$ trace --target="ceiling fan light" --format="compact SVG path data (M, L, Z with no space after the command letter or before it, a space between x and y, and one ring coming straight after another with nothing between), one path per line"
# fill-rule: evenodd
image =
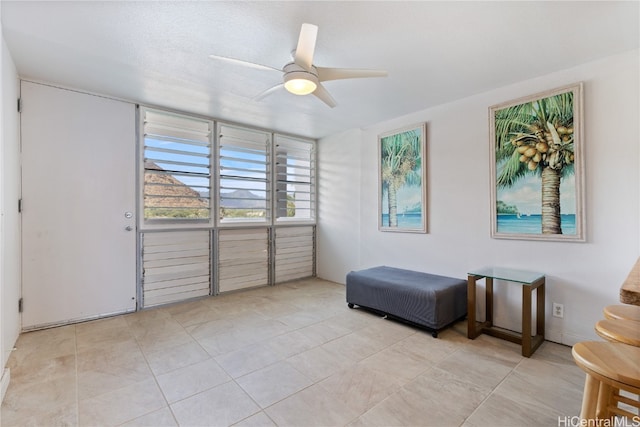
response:
M288 80L285 84L285 88L291 93L298 95L306 95L311 93L315 91L317 87L316 83L312 81L306 79L302 79L294 79Z
M317 78L314 74L304 71L292 71L286 73L284 77L285 83L284 82L285 89L291 93L298 95L307 95L312 93L316 90L318 83Z

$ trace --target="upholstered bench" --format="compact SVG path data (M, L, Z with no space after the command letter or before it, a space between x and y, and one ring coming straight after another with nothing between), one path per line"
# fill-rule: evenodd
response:
M460 279L383 266L349 272L346 277L346 300L350 309L357 305L363 308L371 309L425 328L431 331L433 337L437 338L438 332L447 326L465 317L467 312L467 281Z

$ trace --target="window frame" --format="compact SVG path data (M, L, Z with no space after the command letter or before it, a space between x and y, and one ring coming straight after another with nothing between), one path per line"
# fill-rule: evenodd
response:
M216 205L215 197L214 182L213 176L215 172L213 160L214 154L214 138L215 122L209 118L157 108L140 106L138 110L138 154L137 165L139 169L138 178L138 209L139 227L141 231L147 230L168 229L182 229L209 228L213 226L214 222L214 209ZM209 174L208 178L209 188L209 201L208 205L209 213L209 218L145 218L145 175L147 170L145 166L145 120L147 112L191 120L206 122L209 127L208 143L209 151Z
M215 204L215 223L217 227L222 228L271 226L273 223L273 190L272 186L273 174L273 144L274 136L272 132L256 128L220 121L216 123L215 144L215 158L214 175L216 193ZM265 154L266 158L265 169L265 194L266 202L264 219L251 219L243 218L225 219L221 218L222 196L221 192L222 188L221 182L223 179L220 152L223 143L221 136L223 126L242 132L262 133L269 138L265 145Z
M138 226L140 233L149 230L237 228L248 227L267 227L305 225L317 225L317 197L317 140L278 132L262 128L213 119L209 117L149 106L139 105L137 111L137 142L138 146L136 163L138 168L137 198ZM209 168L209 203L210 215L207 219L172 218L145 219L144 215L145 171L145 115L147 111L207 122L210 129L208 140L210 149ZM223 125L250 132L265 133L269 138L266 148L268 160L266 167L266 190L268 198L266 220L240 219L229 221L221 220L220 215L221 200L220 195L220 130ZM278 138L283 138L310 144L312 148L310 159L312 163L311 171L310 212L310 218L278 217L277 208L276 192L278 183L277 178L276 155Z
M273 225L312 225L316 224L317 212L317 145L315 140L311 139L288 135L280 133L274 133L272 146L273 152L273 168L272 172L273 180ZM289 184L290 180L282 181L278 181L278 139L287 140L298 143L309 144L311 148L309 151L310 173L309 177L310 181L309 184L310 188L309 195L309 218L279 216L278 203L278 184L284 182Z

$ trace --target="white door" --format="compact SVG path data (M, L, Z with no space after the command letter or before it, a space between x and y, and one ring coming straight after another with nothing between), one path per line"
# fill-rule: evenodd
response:
M136 157L135 140L135 108L133 104L29 82L22 82L21 89L22 108L21 119L23 213L22 218L23 242L23 312L22 321L24 330L135 310L136 287L135 176Z

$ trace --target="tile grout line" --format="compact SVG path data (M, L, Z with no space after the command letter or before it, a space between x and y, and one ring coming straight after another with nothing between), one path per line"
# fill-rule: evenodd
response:
M494 395L497 390L507 379L511 377L517 368L521 364L522 364L525 359L523 356L521 359L498 384L495 385L495 386L487 396L479 402L475 408L464 420L461 426L477 412L485 403L490 397Z
M322 387L325 391L330 392L320 384L333 375L340 371L334 373L315 381L300 371L294 366L292 366L293 369L300 373L311 381L313 383L309 385L296 392L284 397L276 402L271 404L265 408L262 408L262 412L263 412L273 421L266 411L269 408L274 406L280 402L299 393L312 387L316 385ZM400 340L393 344L390 344L378 350L362 359L357 361L352 361L352 366L354 366L373 356L386 350L392 347L396 344L403 340ZM312 348L320 348L324 345L331 342L339 339L354 333L361 329L363 329L366 327L362 327L355 330L353 330L349 333L339 337L334 338L322 344L318 345ZM360 414L349 420L344 426L348 425L356 420L365 413L374 408L373 407ZM430 367L425 369L426 370L419 375L421 375L433 368L436 365L431 365ZM403 338L404 339L416 334L420 331L416 330L411 334ZM386 317L381 317L382 320L386 320ZM383 401L389 398L391 396L387 396ZM380 404L382 401L377 403L374 407ZM333 316L328 319L330 319L337 316ZM274 421L274 424L278 425ZM283 360L286 362L286 359ZM401 386L401 388L405 386Z
M199 347L203 349L218 366L229 376L230 380L182 399L180 401L188 399L194 396L205 392L221 385L232 382L254 403L259 410L234 423L234 425L239 423L260 413L262 413L272 422L277 426L274 420L270 417L266 411L269 408L291 396L319 383L315 382L299 371L292 366L292 368L311 381L311 384L296 392L286 396L264 408L236 381L238 379L251 374L261 369L267 368L281 362L286 362L285 358L237 377L235 377L215 360L215 356L213 356L205 349L201 346L200 342L187 331L181 323L181 325L186 333L197 342ZM285 335L289 333L297 331L306 327L320 323L326 319L312 323L303 327L294 327L294 328L271 337L260 340L255 343L246 345L237 350L264 343L270 339ZM268 318L276 321L285 326L290 326L276 318ZM319 347L319 345L312 348ZM219 334L214 334L214 336Z
M421 343L423 339L430 342L425 344L435 344L434 352L430 358L428 359L429 367L421 371L420 374L414 376L414 379L437 367L439 363L450 359L461 352L465 352L468 348L472 353L475 346L467 346L471 341L464 339L459 336L461 332L460 328L454 327L452 330L453 335L449 336L443 335L442 337L444 342L440 343L430 337L420 329L411 329L411 334L404 336L404 332L401 339L397 340L393 340L400 335L391 328L384 327L386 323L391 323L395 324L397 322L385 322L383 318L378 322L376 322L377 318L373 315L366 315L366 317L353 316L346 313L353 313L344 310L332 309L324 309L324 304L337 304L338 296L333 293L331 295L327 294L326 296L320 293L312 292L312 288L308 288L308 292L304 287L299 288L290 288L295 291L282 301L288 305L296 306L300 313L300 315L295 317L286 318L291 324L284 323L284 317L290 311L285 307L280 307L276 305L271 305L271 301L266 301L267 305L260 304L255 307L251 307L251 312L255 312L255 310L262 310L263 313L270 313L267 319L269 323L267 327L259 329L261 333L255 334L255 338L252 336L248 336L245 338L256 339L259 340L250 344L243 344L247 339L236 340L238 344L242 344L244 348L248 348L247 353L249 353L263 349L267 351L271 348L274 352L273 357L278 359L275 361L271 362L271 355L266 359L262 356L259 355L255 365L266 362L270 362L267 365L252 369L251 371L236 377L230 375L227 371L209 352L205 350L200 340L196 339L187 331L187 327L177 320L179 318L186 322L187 317L182 315L185 314L176 310L174 313L161 309L157 315L173 324L177 322L180 328L171 328L171 330L164 327L164 323L156 325L162 327L157 331L161 333L160 338L167 334L171 335L175 331L178 335L182 335L182 332L186 332L192 341L196 341L197 346L194 346L188 343L188 347L183 350L180 349L186 345L183 344L171 345L172 351L166 352L164 355L160 354L156 355L155 351L148 351L146 350L165 351L163 350L158 350L158 348L164 349L166 344L170 344L169 341L162 340L157 342L153 336L149 336L150 333L154 332L156 328L152 328L154 320L157 316L153 315L148 318L145 315L140 317L136 316L126 319L125 320L126 329L121 332L128 332L135 343L136 350L130 347L131 351L139 351L144 359L144 364L140 365L140 369L146 367L153 377L156 385L156 389L159 389L165 403L163 405L156 397L155 402L163 406L153 411L149 410L150 406L143 407L136 410L141 412L136 415L132 415L131 419L121 422L125 424L130 422L135 423L137 419L140 423L145 416L149 421L149 415L155 412L158 412L152 416L157 420L161 418L166 420L169 423L174 423L179 425L176 414L182 415L178 407L175 414L173 410L168 400L168 396L172 396L173 391L167 386L171 387L171 383L163 379L163 384L167 392L165 396L165 391L160 387L159 376L171 372L184 367L176 368L172 368L181 363L187 363L187 367L191 366L200 362L194 363L190 361L204 356L206 361L214 360L213 364L204 366L209 366L213 369L217 366L221 371L227 374L227 380L214 386L208 386L209 382L203 382L201 386L207 387L206 390L203 390L172 403L180 402L191 398L199 394L205 393L223 384L228 384L233 381L235 387L237 387L250 399L247 399L247 403L251 402L255 405L254 412L249 415L245 415L248 411L238 413L234 414L237 418L243 416L243 418L233 421L234 425L240 423L256 422L261 420L264 423L271 423L278 425L274 420L278 420L282 424L286 424L286 420L288 419L282 411L283 408L287 408L291 406L290 404L279 405L282 401L290 398L300 393L304 392L305 398L302 396L293 400L291 404L294 402L301 405L300 407L306 407L308 398L312 398L316 394L312 391L322 392L323 397L325 391L332 393L337 393L338 402L342 402L347 403L347 399L350 403L351 401L347 394L340 399L341 394L347 392L344 390L340 391L337 382L335 381L324 384L323 382L330 377L337 374L338 380L344 375L339 372L344 369L348 372L348 371L359 364L363 364L368 358L376 358L382 360L387 360L387 356L378 357L379 355L389 350L405 339L413 337L406 348L415 347L416 349L421 348L428 350L431 346L422 347ZM256 372L273 366L283 362L290 365L293 371L300 373L302 377L307 378L310 382L305 386L294 392L289 391L304 385L304 382L298 382L292 380L291 385L287 389L290 394L289 395L279 398L276 402L270 401L280 393L271 394L266 399L262 399L262 394L255 394L253 391L253 387L246 389L251 390L255 398L240 385L241 379ZM504 393L506 389L511 390L511 384L520 377L520 374L528 372L531 370L531 365L528 364L528 359L524 358L520 358L516 359L516 354L509 350L509 355L505 355L505 360L511 361L510 362L511 367L507 370L502 369L503 375L501 378L494 376L492 383L496 380L499 382L490 388L486 386L485 390L486 394L483 398L482 395L476 394L476 398L481 398L478 404L472 405L465 412L470 411L466 417L455 417L459 420L462 420L460 425L470 425L469 420L476 422L482 423L482 419L478 418L483 413L485 417L492 415L487 413L490 409L494 407L495 399L506 396ZM346 348L341 350L342 346L338 345L333 345L325 351L334 354L339 354L349 359L349 367L340 368L337 362L327 365L326 369L317 369L308 371L304 368L310 363L305 363L295 366L289 363L288 359L295 356L314 349L320 349L324 346L340 339L345 339L345 345L350 340L343 337L348 337L350 336L366 338L371 341L375 341L376 343L371 342L371 345L366 343L359 338ZM75 383L75 395L71 395L75 397L75 414L66 413L69 421L73 418L69 417L75 415L75 422L80 425L79 401L83 398L79 392L79 386L80 382L79 375L79 363L80 359L79 354L79 344L83 344L83 355L85 350L86 339L91 339L91 337L86 335L85 332L90 332L90 330L83 327L77 327L73 326L73 330L68 332L73 334L74 339L73 348L74 353ZM355 414L354 411L344 411L336 409L337 413L342 414L334 419L336 425L344 423L346 425L350 423L354 423L359 426L358 419L366 414L372 409L377 408L389 399L390 395L379 402L376 397L374 407L366 409L362 406L355 406L354 408L358 409ZM157 375L155 371L151 367L151 361L154 361L154 367L158 363L162 362L161 366L165 368L170 366L171 370L168 372L163 372ZM562 364L558 365L552 360L548 360L544 359L540 359L541 362L557 369L563 369ZM322 316L312 320L312 318L303 314L305 310L310 313L317 311L318 313L323 312ZM494 351L498 352L493 357L498 356L503 353L502 348L494 349L492 346L487 347L491 355ZM374 420L376 415L380 415L385 412L383 408L378 408L381 410L369 415L366 419ZM304 340L302 335L306 335L302 332L299 332L308 327L314 326L316 325L320 325L309 329L308 339ZM87 365L88 360L83 357L83 374L86 368L91 368L91 366ZM321 304L314 304L310 298L315 298L322 299L323 303ZM275 385L272 381L263 383L265 387L270 387L277 386L277 380ZM115 334L113 333L105 335L113 335L113 339L122 338L123 334L121 333ZM258 403L256 399L259 399L269 404L263 408ZM215 348L219 347L223 349L230 346L221 342L220 345L215 344ZM242 327L245 329L252 329L254 324L250 322ZM83 391L89 383L84 380L89 380L83 376ZM332 373L328 375L323 374L321 379L317 373L329 372L332 369ZM52 412L47 416L52 417L57 417L61 414L54 414L52 410L47 412ZM253 363L247 364L242 361L241 365L247 367L254 366ZM169 415L165 412L167 407L172 417L172 421L169 421ZM229 304L239 304L242 302L234 300L235 301L229 301ZM292 336L280 339L277 338L293 333L295 333ZM564 360L565 359L570 360L570 356L564 357L566 352L565 350L562 354ZM86 420L88 412L84 410L85 416L84 421L91 422L91 420ZM323 363L331 362L332 358L329 360L322 359L321 365ZM409 372L410 373L417 372L417 368L413 367ZM308 390L315 385L319 385L321 386L317 389ZM153 322L148 325L144 323L148 319ZM452 346L445 345L450 338ZM379 366L375 363L367 366L371 367L375 367ZM205 401L201 398L200 400L201 404L207 405ZM551 404L554 402L541 402L544 405ZM290 356L285 356L293 350L294 354ZM336 333L343 333L345 335L335 336ZM325 419L319 412L319 419ZM306 303L312 304L309 307L305 308ZM114 411L119 409L112 404ZM192 373L199 371L195 369L191 369ZM402 387L405 387L411 380L406 382ZM182 419L183 422L190 418L187 417ZM347 422L346 418L352 418L350 417L355 417ZM275 335L264 338L268 335L274 333ZM148 375L144 381L150 380ZM490 403L487 403L492 396L493 398ZM89 409L89 407L83 405L84 409ZM198 350L205 352L200 355ZM281 325L286 325L286 328L281 328ZM309 324L304 323L308 321L313 321ZM462 356L455 359L465 358L463 357L467 355ZM205 370L200 372L206 372L206 368L200 368ZM361 402L357 398L354 402ZM203 313L203 318L206 317L206 313ZM397 360L394 357L388 360ZM272 344L270 340L276 339ZM305 348L309 345L313 346L310 348ZM550 356L554 356L555 353L552 352ZM279 373L275 378L281 377ZM500 394L497 393L498 390L502 390ZM174 342L180 342L177 338ZM406 347L400 346L399 348L403 349ZM366 357L360 357L366 353ZM159 367L158 372L163 371ZM353 387L347 387L350 391ZM481 408L485 408L481 411L477 410ZM147 337L152 338L151 340L147 340ZM320 379L314 380L317 376ZM273 298L277 300L277 295ZM195 320L195 316L190 319ZM174 326L169 324L168 324L165 326ZM391 372L396 372L392 368ZM309 296L309 294L313 293L314 295ZM281 317L278 315L284 313ZM49 420L53 420L53 418L48 418ZM235 418L230 418L229 423L230 421ZM278 348L283 345L282 349ZM245 380L243 383L248 384ZM300 292L296 291L300 288ZM229 307L230 311L233 307ZM555 347L551 348L555 351ZM373 351L370 355L369 351ZM260 378L259 374L256 378ZM270 378L274 378L272 374ZM270 411L271 415L266 411ZM135 414L135 412L131 412L131 414ZM202 341L205 343L209 341ZM548 380L553 383L551 379ZM363 412L359 413L361 409ZM383 365L379 368L382 369ZM383 347L377 347L381 345ZM194 354L197 354L197 358ZM290 327L293 329L288 329ZM438 344L443 344L442 346ZM328 400L333 401L333 399Z
M231 379L230 381L223 383L224 384L233 381L256 405L260 410L240 420L238 420L236 424L261 412L265 414L273 423L277 425L273 419L268 414L266 410L282 401L315 385L319 385L325 378L315 381L293 366L292 367L295 371L300 373L312 383L292 394L286 396L264 408L235 380L251 374L261 369L267 368L281 362L286 362L287 359L283 359L269 364L265 366L242 375L236 378L215 360L215 357L211 356L211 357ZM335 318L337 314L325 319L316 321L303 327L296 327L293 329L271 337L260 340L258 342L244 346L243 348L264 343L265 342L270 339L303 329L306 327L318 324L324 321ZM319 348L328 343L353 333L357 331L352 329L351 332L340 337L337 337L321 344L316 345L312 348ZM368 356L369 357L382 351L390 347L390 344ZM270 318L286 326L289 326L277 318ZM198 394L211 390L211 389L200 391ZM197 339L187 332L194 340L198 341ZM194 396L190 396L181 400L185 400ZM365 328L362 327L357 329L357 330Z
M455 354L463 350L462 348L456 348L456 349L448 353L441 359L436 362L428 362L431 364L426 369L412 379L407 381L399 387L404 390L406 386L414 381L419 377L422 376L435 369L439 369L438 365ZM361 417L375 408L380 406L398 392L395 392L377 403L372 407L368 409L350 421L347 425L352 423ZM461 425L467 420L465 419Z
M143 357L152 376L155 384L165 400L166 406L169 410L177 426L180 425L163 390L158 381L157 377L150 364L148 360L147 355L143 349L141 344L136 336L131 330L131 325L125 320L126 325L129 332L135 341L138 348ZM144 414L125 421L119 425L121 425L157 411L158 410L154 410Z

